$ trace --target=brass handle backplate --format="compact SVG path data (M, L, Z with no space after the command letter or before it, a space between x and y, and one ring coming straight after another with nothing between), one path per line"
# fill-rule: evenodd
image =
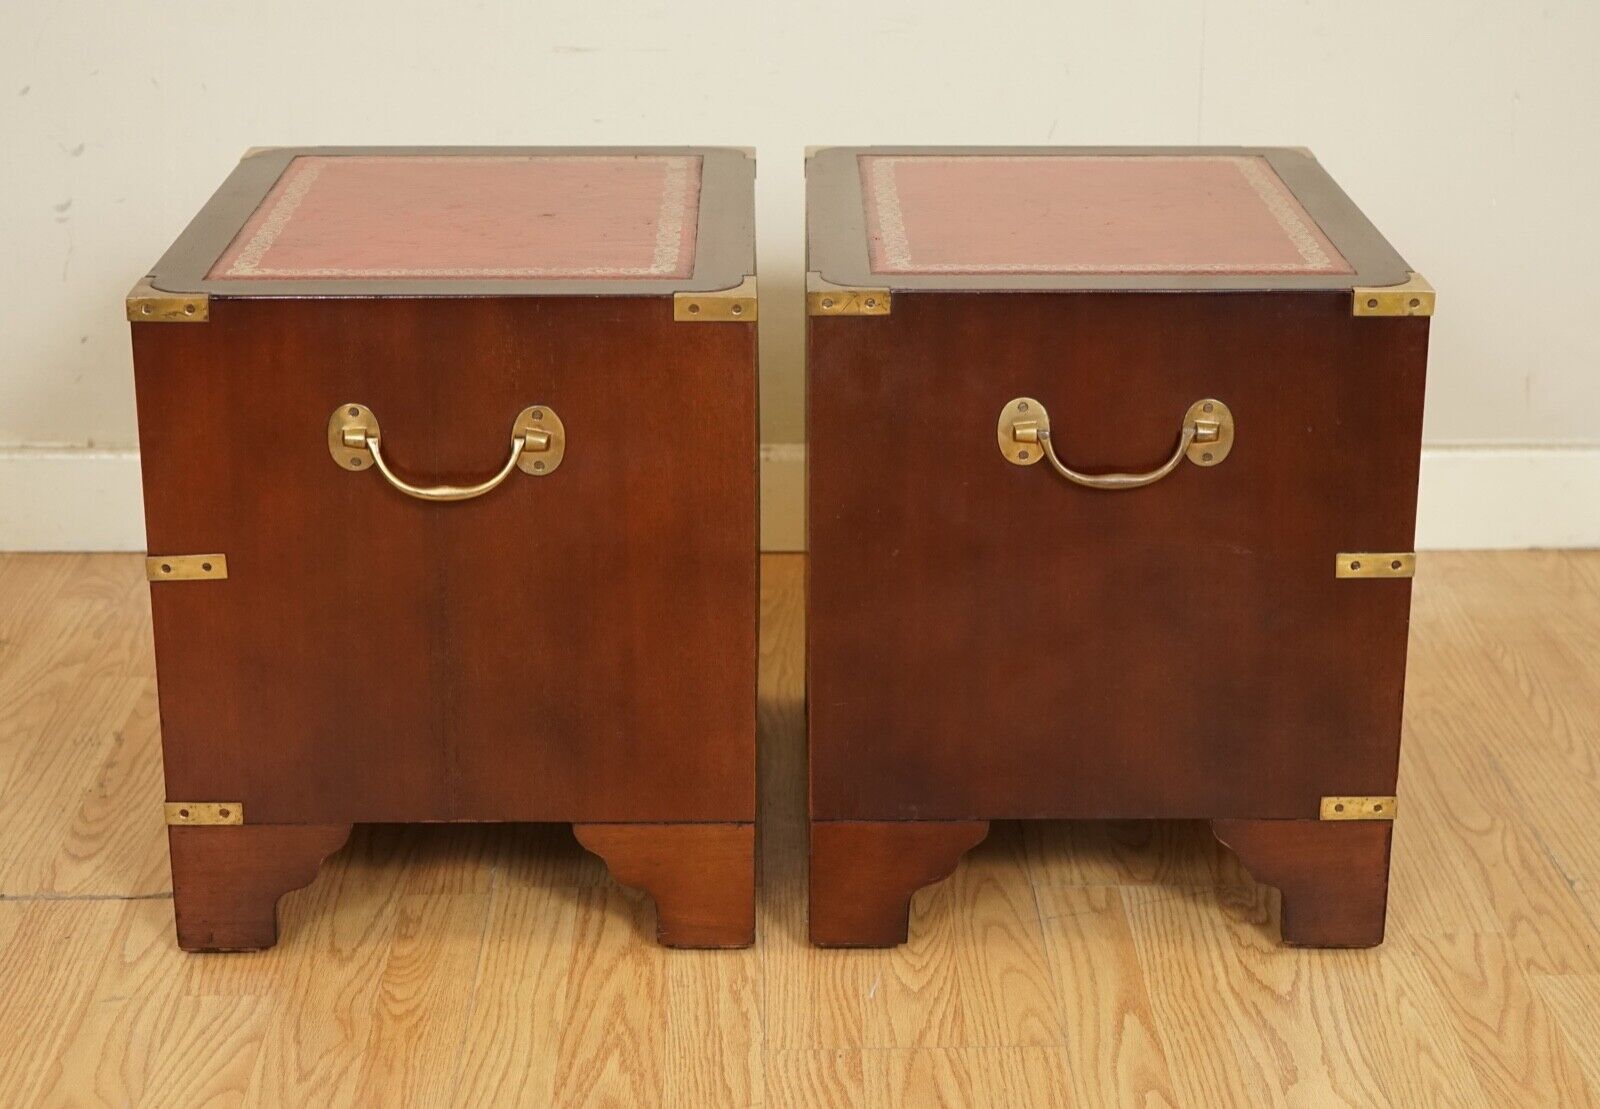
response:
M545 476L555 471L564 457L565 439L564 427L558 416L546 406L530 406L518 414L512 426L510 458L496 475L472 486L437 485L419 486L403 480L390 469L381 451L381 432L376 415L363 404L344 404L335 409L328 421L328 445L331 456L341 469L352 470L376 469L395 489L411 497L432 501L462 501L482 496L497 487L516 469L535 476Z
M1218 466L1228 456L1234 441L1234 420L1226 404L1211 397L1193 403L1184 415L1177 446L1168 460L1156 469L1142 473L1090 474L1076 471L1062 462L1055 451L1049 416L1041 402L1027 396L1007 402L1000 415L997 428L998 447L1008 462L1027 467L1046 459L1061 476L1076 484L1098 489L1121 490L1149 485L1171 474L1186 457L1200 467Z

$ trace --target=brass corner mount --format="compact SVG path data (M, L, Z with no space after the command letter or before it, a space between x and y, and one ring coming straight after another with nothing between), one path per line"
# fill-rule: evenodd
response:
M807 273L807 314L811 316L885 316L890 314L892 305L892 291L885 287L855 287L839 286L827 281L815 272Z
M1411 270L1407 282L1390 286L1358 286L1352 289L1352 314L1358 317L1431 317L1434 313L1436 298L1435 289L1420 275Z
M747 275L739 285L728 289L703 292L678 292L674 294L674 320L682 322L755 322L758 317L758 299L757 280L754 275Z
M148 276L139 280L129 292L125 300L126 318L131 322L206 322L209 317L209 299L206 293L170 293L155 288Z

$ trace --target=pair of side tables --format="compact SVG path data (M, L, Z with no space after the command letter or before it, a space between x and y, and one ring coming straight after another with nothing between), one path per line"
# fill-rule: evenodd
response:
M663 944L737 947L754 941L758 453L752 154L732 149L325 148L252 150L126 302L133 333L177 936L190 951L270 947L279 896L309 882L356 822L566 821L619 879L653 895ZM829 148L807 157L808 656L811 936L819 945L893 945L906 939L910 895L948 873L997 818L1202 818L1283 901L1284 940L1319 947L1381 942L1400 735L1428 325L1435 297L1304 149Z

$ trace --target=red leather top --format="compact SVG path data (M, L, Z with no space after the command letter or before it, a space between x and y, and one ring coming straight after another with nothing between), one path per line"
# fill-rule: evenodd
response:
M859 160L872 271L886 274L1346 274L1354 271L1263 157L1222 155L862 155Z
M702 159L691 155L393 155L319 156L296 156L207 276L220 280L580 278L651 279L691 276L694 269Z

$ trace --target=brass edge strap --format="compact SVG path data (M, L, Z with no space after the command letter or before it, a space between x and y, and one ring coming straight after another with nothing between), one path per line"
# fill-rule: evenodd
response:
M158 555L148 556L145 561L147 580L153 582L172 581L219 580L228 578L227 555L220 553L186 555Z
M1340 552L1336 554L1335 577L1341 579L1364 578L1412 578L1415 572L1416 556L1414 552Z
M240 825L244 824L244 808L241 802L168 802L164 804L165 820L169 826L207 826Z
M1397 798L1391 796L1325 796L1320 799L1319 818L1325 821L1359 821L1392 820L1396 817Z

